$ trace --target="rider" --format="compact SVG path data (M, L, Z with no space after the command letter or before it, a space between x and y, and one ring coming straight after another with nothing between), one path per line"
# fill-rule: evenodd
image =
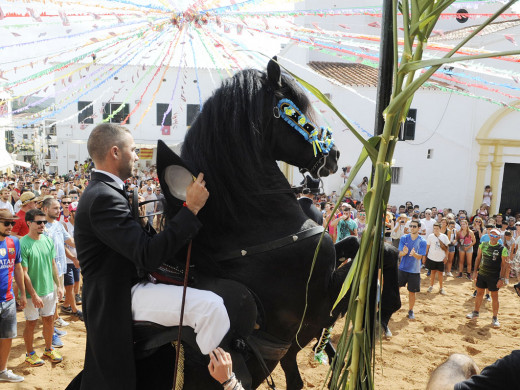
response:
M99 390L121 388L131 390L136 388L135 363L133 348L133 317L140 319L143 313L136 307L131 307L133 302L147 299L152 288L163 289L160 285L135 287L138 277L138 269L153 271L162 264L172 261L173 255L197 233L201 225L196 216L199 210L204 206L209 195L201 172L196 180L187 187L185 205L169 222L161 233L150 237L132 216L123 181L132 175L134 162L138 160L135 143L129 130L122 126L108 123L96 126L90 134L87 146L96 168L92 174L91 181L82 196L76 212L75 233L77 253L83 276L83 306L87 338L86 355L83 370L68 387ZM221 337L228 331L229 319L221 300L209 291L199 291L195 293L187 291L187 307L197 306L206 309L209 301L212 305L211 317L205 319L206 313L185 313L191 324L196 323L197 340L202 350L208 352L219 344ZM154 308L155 298L147 300L148 309ZM214 327L210 326L218 311L219 315ZM169 313L170 321L175 321L175 313ZM199 317L191 322L192 315Z

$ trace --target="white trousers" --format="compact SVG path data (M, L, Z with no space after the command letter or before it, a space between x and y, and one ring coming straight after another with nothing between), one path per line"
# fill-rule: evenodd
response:
M203 354L208 354L218 346L230 328L230 321L225 307L221 297L210 291L187 288L183 324L193 328L196 334L196 341ZM134 321L150 321L165 326L179 326L180 316L183 288L182 286L146 283L138 283L132 287L132 315Z

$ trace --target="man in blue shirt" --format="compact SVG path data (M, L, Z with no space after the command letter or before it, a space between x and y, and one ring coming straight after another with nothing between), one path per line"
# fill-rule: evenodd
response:
M403 287L406 285L409 292L409 306L408 319L415 319L413 308L415 303L415 294L420 291L420 271L422 258L426 255L427 243L425 239L419 235L420 222L413 220L409 225L410 233L400 237L399 250L400 263L399 267L398 280L399 287Z

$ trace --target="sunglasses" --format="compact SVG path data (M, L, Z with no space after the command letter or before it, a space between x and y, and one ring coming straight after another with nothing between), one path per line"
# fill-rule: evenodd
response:
M490 237L494 238L498 238L501 236L497 235L494 235L490 234Z
M72 202L61 202L61 204L69 204Z
M3 221L3 225L6 227L13 226L17 223L13 221Z
M36 225L41 225L46 223L46 221L42 220L38 221L34 221L34 220L32 221L28 221L31 222L38 224Z
M408 227L413 228L417 228L419 227L414 225L414 226L411 225Z

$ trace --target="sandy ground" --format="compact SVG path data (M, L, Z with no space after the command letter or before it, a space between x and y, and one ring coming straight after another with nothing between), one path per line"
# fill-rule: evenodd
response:
M406 289L401 289L402 309L395 313L390 323L390 328L393 333L393 338L382 342L382 354L377 346L376 389L395 390L424 389L432 370L453 353L466 353L474 358L478 366L482 368L520 346L520 336L518 314L520 310L520 298L516 296L511 285L501 289L499 319L502 326L497 329L491 328L491 303L484 301L481 310L481 317L476 321L466 320L465 315L473 309L472 284L469 280L448 278L444 285L449 295L443 296L438 293L439 289L437 283L432 294L425 292L430 283L425 274L421 274L421 293L417 294L415 309L416 321L411 321L406 318L408 309L408 295ZM1 389L64 389L73 377L81 370L86 338L85 330L82 322L63 316L72 323L64 329L69 332L63 339L65 346L59 350L65 358L61 364L52 364L47 361L43 367L29 367L24 362L25 349L22 336L24 324L23 313L18 313L18 336L13 342L8 368L25 377L25 381L19 384L1 384ZM320 388L329 366L318 366L312 362L312 354L309 346L297 356L305 388ZM278 366L273 375L278 389L285 389L285 376ZM40 326L36 332L35 343L35 351L41 355L44 349ZM336 325L333 340L336 342L343 327L341 319ZM266 385L261 389L269 389Z

